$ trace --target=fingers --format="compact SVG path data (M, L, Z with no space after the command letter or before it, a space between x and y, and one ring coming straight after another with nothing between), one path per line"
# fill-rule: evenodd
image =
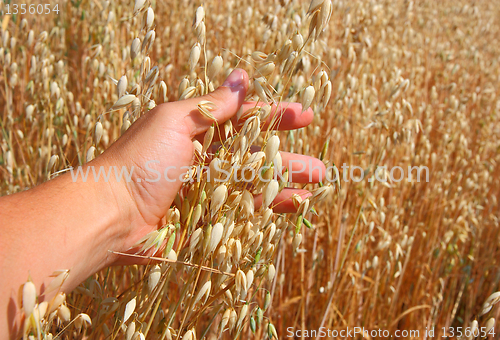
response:
M216 107L209 113L214 117L216 122L220 124L232 118L235 126L238 126L236 114L240 108L244 112L263 103L249 102L243 103L248 89L248 75L243 69L235 69L221 86L211 93L204 96L160 105L156 110L158 114L163 114L168 115L168 119L171 127L180 132L188 135L192 138L205 132L215 121L202 115L198 110L197 106L200 102L205 101L212 102ZM302 112L302 106L298 103L288 103L284 102L276 106L271 106L271 113L264 124L263 129L270 128L280 130L286 130L297 129L306 126L312 122L313 118L313 113L311 109Z
M322 161L314 157L293 153L282 151L280 151L282 162L282 168L280 174L283 174L287 169L289 173L288 181L294 183L316 183L323 182L326 176L326 166ZM257 146L251 146L250 153L254 153L262 150ZM212 146L209 152L214 152L218 147L218 143L217 146Z
M282 151L280 153L282 160L282 167L281 174L288 168L289 174L288 182L296 183L318 183L323 181L326 176L326 167L322 161L314 157ZM252 153L261 151L261 148L257 146L252 146L250 149Z
M280 152L282 159L283 167L289 171L288 176L288 181L295 183L317 183L323 181L326 175L326 168L323 162L317 158L288 152Z
M208 101L213 103L216 107L210 113L218 123L224 122L234 116L243 103L248 87L248 74L243 70L239 69L235 69L226 80L221 87L217 88L215 91L204 96L160 105L157 113L168 115L169 124L171 128L189 136L192 138L206 131L215 121L202 115L196 106L203 101Z
M313 120L313 112L310 108L302 112L302 105L299 103L294 103L282 102L278 106L274 105L271 106L271 113L264 123L262 130L268 129L270 127L274 130L290 130L302 128L310 124ZM255 107L256 105L263 106L263 103L249 102L244 102L240 111L243 113ZM240 127L242 126L241 122L234 125Z
M302 105L298 103L293 103L283 102L277 106L272 104L271 109L271 113L262 126L262 132L270 128L273 130L292 130L304 127L310 124L314 118L312 108L302 112ZM251 102L245 102L238 111L243 113L253 108L257 105L264 105L263 103ZM241 119L235 115L231 119L236 131L239 131L242 127L245 120ZM224 139L226 138L220 135L223 134L223 129L219 129L214 137L214 141L226 140ZM204 134L201 134L195 137L202 143Z
M295 207L291 198L295 194L300 196L304 199L312 195L309 191L301 189L286 188L281 192L280 192L271 205L275 213L293 213L297 211L297 208ZM260 208L262 204L262 195L261 194L254 196L254 206L256 210Z

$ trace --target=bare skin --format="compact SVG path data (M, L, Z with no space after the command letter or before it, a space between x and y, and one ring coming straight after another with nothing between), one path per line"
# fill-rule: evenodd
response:
M104 268L125 263L130 263L131 259L112 254L108 251L127 252L142 237L156 228L172 203L181 186L181 181L170 182L163 178L157 182L136 181L147 176L146 161L155 160L160 162L148 166L162 173L165 168L170 167L168 174L170 178L178 178L192 162L194 149L192 143L193 138L203 138L203 134L214 123L199 114L196 107L200 100L210 100L218 106L213 113L219 125L234 117L241 106L252 106L256 103L243 103L248 87L248 74L238 69L231 74L223 85L212 93L203 97L159 105L136 121L106 152L88 164L98 168L102 165L106 170L111 166L135 168L132 182L118 181L74 181L69 174L65 174L27 191L0 198L0 338L14 338L18 335L22 319L19 302L19 289L29 276L40 294L51 280L50 276L55 270L70 269L70 274L63 286L63 291L69 292L91 275ZM311 123L313 115L309 109L303 113L299 104L284 105L277 110L281 123L276 128L282 130L301 128ZM290 212L295 210L290 198L294 192L307 197L308 191L295 189L285 189L275 200L277 212ZM283 153L283 165L292 160L311 160L313 165L324 169L323 163L313 157ZM293 179L302 183L309 182L307 167ZM322 179L316 174L310 182L317 182ZM256 197L256 205L261 200Z

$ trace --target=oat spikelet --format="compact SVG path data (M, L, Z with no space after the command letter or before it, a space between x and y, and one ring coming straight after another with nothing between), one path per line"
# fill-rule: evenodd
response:
M159 266L157 265L155 265L151 270L149 275L148 278L148 291L151 293L157 285L160 279L161 275L161 270Z
M262 160L266 158L265 152L259 151L258 152L252 153L245 161L243 165L259 164L261 161Z
M204 284L198 292L193 303L193 305L195 305L204 297L203 301L200 303L204 304L208 298L210 294L211 286L211 281L209 280Z
M252 283L253 285L254 277L254 272L251 268L246 274L246 279L247 283L246 288L248 290L250 290Z
M236 324L237 318L238 317L236 311L233 309L231 309L231 313L230 314L228 326L230 330L233 330Z
M304 42L303 36L299 33L297 32L292 39L292 45L294 50L297 51L303 46Z
M204 22L202 21L198 27L196 28L197 38L201 45L205 45L206 43L206 27Z
M62 286L66 280L69 276L69 270L62 270L60 271L56 271L50 276L55 277L52 281L51 281L47 287L44 292L44 296L56 290L61 290Z
M252 194L247 190L244 190L240 203L240 205L242 209L242 214L248 217L249 216L253 216L254 212L254 202Z
M230 319L231 313L232 308L227 308L224 313L222 317L220 326L222 331L224 331L225 328L228 324Z
M69 322L71 319L71 312L69 308L65 305L61 305L58 310L57 312L57 316L64 322Z
M46 314L48 306L48 302L45 301L41 303L36 305L32 313L36 323L37 325L40 321L40 320L44 318Z
M137 97L132 94L128 94L119 98L115 104L113 105L111 109L113 110L117 110L121 108L125 107L132 103L136 98Z
M94 133L94 144L97 145L98 145L103 135L103 127L101 122L99 121L98 121L95 126Z
M193 28L195 28L196 29L204 19L205 15L205 12L203 6L199 6L196 11L193 23Z
M171 250L168 254L167 258L172 261L177 261L177 253L173 250Z
M128 120L124 120L121 127L121 134L123 135L127 129L131 126L131 122Z
M247 282L245 273L241 270L239 269L236 274L235 278L235 282L236 292L241 295L244 296L246 295L247 287Z
M192 48L190 52L188 63L191 71L194 69L198 62L201 54L201 48L199 43L195 43Z
M213 102L202 100L204 101L200 101L197 105L198 111L206 118L211 120L216 121L216 118L212 115L211 111L214 111L217 107Z
M36 288L33 282L29 281L24 284L23 289L22 299L23 305L23 309L26 316L27 316L31 315L35 306L36 300Z
M264 187L263 194L262 204L263 208L267 208L271 204L278 194L279 192L279 185L278 181L273 179Z
M326 0L312 0L310 4L309 8L307 12L307 14L310 14L314 12L320 8L321 6L325 1Z
M486 334L490 334L490 331L494 328L495 324L495 318L493 317L491 318L489 318L486 323L484 328L486 329Z
M275 276L276 270L274 264L270 264L268 268L266 279L270 282L272 282Z
M91 319L88 314L83 313L79 313L81 314L78 314L74 321L77 328L78 329L80 329L85 326L85 327L89 327L92 326L92 322Z
M187 88L186 88L182 94L181 95L179 99L180 100L188 99L193 97L196 93L196 87L192 86L191 86Z
M267 58L267 54L264 53L259 51L255 51L251 53L251 58L256 62L262 62L266 60Z
M136 328L135 323L136 322L131 322L128 326L125 335L125 339L128 340L132 340L135 333Z
M300 245L302 241L302 235L301 233L297 233L294 237L292 243L292 248L294 251L298 251L297 250Z
M241 325L242 325L244 320L247 315L248 311L248 304L244 304L246 305L243 305L240 311L239 317L237 323L236 328L239 329Z
M146 12L145 23L146 29L150 29L152 27L154 20L154 12L152 8L150 7L149 7Z
M51 171L58 161L59 160L59 156L57 155L52 155L50 159L49 160L48 166L48 170Z
M478 335L477 334L478 328L479 325L477 320L473 320L471 324L470 331L470 336L466 339L470 340L475 338L474 334Z
M222 224L223 223L216 223L213 227L211 234L210 242L207 251L209 253L213 252L219 244L223 236L224 228Z
M266 158L266 162L269 163L273 160L274 160L278 152L279 147L280 143L280 140L278 136L274 135L275 136L270 137L267 142L265 148L264 146L264 150Z
M56 310L65 302L66 298L66 294L64 292L60 292L53 297L49 304L48 309L48 313L50 314Z
M265 90L262 84L263 80L263 78L258 78L260 79L255 79L253 84L254 84L255 91L261 101L268 105L269 101L265 92Z
M130 317L134 312L136 307L136 297L135 297L129 301L126 305L125 307L124 318L122 324L125 324Z
M167 92L167 87L166 83L162 80L159 85L161 98L162 98L163 102L167 102L168 101Z
M156 37L156 33L154 30L150 30L146 35L142 43L141 47L141 51L143 51L143 53L148 53L154 42Z
M96 148L93 146L91 146L88 150L86 156L86 162L88 162L92 161L95 157L95 152Z
M238 263L241 258L242 252L242 245L240 240L239 239L233 242L233 259L235 263Z
M219 73L223 66L223 59L220 55L215 57L214 58L209 67L209 69L207 75L210 81L213 81L214 79Z
M133 13L134 11L134 15L135 15L144 8L145 4L146 4L146 0L136 0L135 3Z
M194 329L190 329L192 330L189 330L183 335L182 340L196 340L196 335Z
M272 62L267 62L258 68L257 73L260 75L258 76L265 77L271 75L275 69L275 64Z
M190 83L188 78L186 77L179 83L179 86L178 91L180 97L189 86Z
M201 227L200 229L196 229L192 234L190 239L189 250L192 255L195 251L196 251L197 247L200 242L202 238L203 229L202 231Z
M302 112L306 111L311 105L314 99L315 93L315 91L314 86L310 85L304 90L302 100Z
M268 335L271 340L274 336L274 338L279 339L278 336L275 326L271 323L269 323L268 330Z
M27 106L25 111L26 117L26 119L30 121L32 120L32 116L35 108L34 107L34 106L30 104L30 105Z
M206 132L204 137L203 146L202 151L201 149L201 154L205 154L205 153L211 145L214 134L215 129L214 126L211 126Z
M118 98L120 98L125 94L128 84L127 76L125 75L118 80L116 91Z
M136 57L137 57L140 52L141 44L141 42L139 38L135 38L132 42L130 50L130 56L133 61Z
M227 185L223 184L219 186L218 186L214 191L211 201L210 210L211 208L211 214L213 217L215 213L219 211L219 210L223 205L227 199L228 195L228 191L226 186Z
M331 186L332 185L328 185L324 186L315 190L311 199L314 200L321 201L325 199L333 190Z

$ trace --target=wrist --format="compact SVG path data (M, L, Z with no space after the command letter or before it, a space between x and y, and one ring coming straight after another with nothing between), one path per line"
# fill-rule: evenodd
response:
M120 226L125 220L120 209L120 203L114 195L109 184L104 182L83 181L68 174L65 174L24 192L0 198L0 206L5 213L0 220L0 246L4 255L0 264L0 268L9 274L8 279L2 274L0 281L4 300L16 295L17 290L29 277L41 293L41 287L49 285L52 279L49 275L58 270L69 270L69 276L62 286L62 291L69 292L90 276L99 270L113 263L114 257L107 251L117 249L123 236ZM44 298L51 299L51 293Z
M71 181L77 191L81 191L90 205L86 208L95 221L93 231L96 242L94 245L103 258L99 266L94 270L96 271L114 264L117 259L109 250L116 251L123 251L127 250L127 240L132 230L132 226L137 218L135 212L135 204L131 198L127 181L124 177L119 180L115 177L114 166L119 172L121 166L111 154L106 154L83 166L82 168L85 174L87 167L93 167L88 171L90 175L84 183L79 177L76 181L70 176L66 177L65 181ZM105 181L104 176L96 177L93 176L94 170L96 174L100 171L107 172L112 171L112 175Z

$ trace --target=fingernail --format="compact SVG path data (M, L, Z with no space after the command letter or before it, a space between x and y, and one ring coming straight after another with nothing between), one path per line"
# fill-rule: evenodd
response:
M227 87L233 88L237 87L242 84L243 80L243 74L241 70L240 69L236 69L231 72L231 73L227 78L223 84L222 86Z

